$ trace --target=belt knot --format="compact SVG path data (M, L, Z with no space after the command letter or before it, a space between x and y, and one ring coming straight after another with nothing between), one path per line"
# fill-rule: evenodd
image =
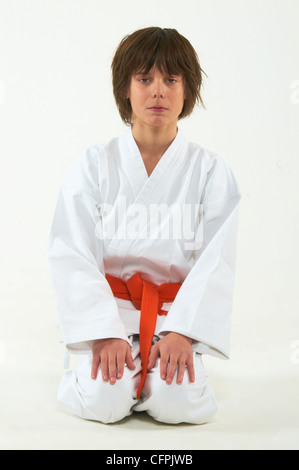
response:
M157 318L158 315L167 315L167 311L161 309L164 302L173 302L182 283L166 283L159 286L145 280L141 277L140 273L135 273L127 282L120 278L106 274L106 278L110 286L115 297L121 298L132 301L136 309L141 311L139 330L140 340L140 354L142 366L141 377L141 381L137 393L137 398L140 398L143 386L146 378L148 361L152 342L155 331Z

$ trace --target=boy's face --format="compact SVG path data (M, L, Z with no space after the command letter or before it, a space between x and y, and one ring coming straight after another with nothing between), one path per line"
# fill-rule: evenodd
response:
M131 76L131 81L127 96L130 100L133 114L133 123L146 124L155 127L166 126L173 124L177 124L178 117L183 109L185 95L183 79L182 75L168 75L160 72L158 68L154 66L148 74L139 74Z

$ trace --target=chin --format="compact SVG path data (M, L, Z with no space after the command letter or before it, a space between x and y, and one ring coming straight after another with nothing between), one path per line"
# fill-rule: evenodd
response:
M158 116L148 121L148 124L152 126L153 127L159 127L172 124L171 123L168 119L164 119L166 118L162 116Z

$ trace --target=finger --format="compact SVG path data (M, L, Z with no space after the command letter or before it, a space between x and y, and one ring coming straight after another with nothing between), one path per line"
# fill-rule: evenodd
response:
M148 363L148 370L153 368L154 367L155 367L157 360L159 356L159 348L157 346L153 346L153 348L151 350Z
M173 380L175 373L175 372L177 368L177 359L175 358L170 358L169 364L168 365L168 369L166 378L166 382L169 384L171 384Z
M102 356L101 362L101 366L102 378L104 382L107 382L108 380L108 362L106 354L105 356Z
M121 354L121 353L117 355L117 361L116 365L117 369L117 379L120 379L123 375L124 370L125 362L124 354Z
M113 384L116 382L116 356L117 355L113 354L109 357L108 362L108 370L110 383Z
M185 371L186 367L186 364L184 360L180 360L178 364L177 378L176 382L179 384L181 384L183 381Z
M130 347L127 351L126 356L126 363L129 369L134 370L136 367L134 363L134 361L131 353L131 349Z
M97 377L97 375L100 362L100 356L98 355L93 355L92 365L91 370L91 377L94 381Z
M167 368L169 360L169 355L165 355L165 354L161 356L160 361L160 375L162 380L166 380L167 372Z
M191 357L187 362L187 369L190 383L191 382L195 382L195 373L193 361L193 356L191 356Z

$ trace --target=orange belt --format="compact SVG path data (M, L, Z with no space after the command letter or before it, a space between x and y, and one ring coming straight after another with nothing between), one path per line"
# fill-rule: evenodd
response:
M121 298L127 300L131 300L136 308L141 311L139 330L140 338L140 353L142 369L141 374L141 380L136 397L139 399L147 374L147 369L151 346L156 326L157 315L167 315L168 312L161 309L164 302L173 302L182 284L183 283L168 283L158 286L142 278L139 273L135 273L127 282L117 277L106 274L106 278L112 290L115 297Z

